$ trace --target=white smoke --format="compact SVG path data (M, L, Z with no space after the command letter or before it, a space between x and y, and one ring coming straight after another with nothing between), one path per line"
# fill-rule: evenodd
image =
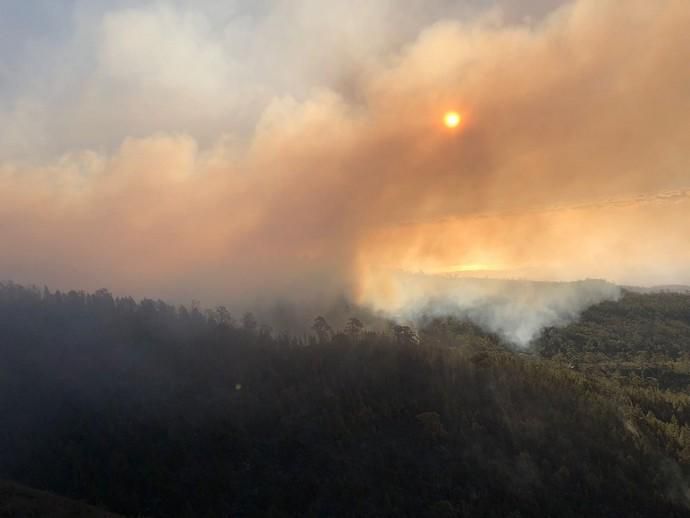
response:
M521 347L527 346L544 328L552 326L563 326L575 321L584 310L592 305L609 300L617 300L621 295L621 289L616 285L600 280L587 280L572 282L540 282L530 281L468 278L461 279L407 274L397 274L394 280L398 303L384 311L395 319L417 323L426 318L451 316L470 320L485 330L497 334L507 341Z

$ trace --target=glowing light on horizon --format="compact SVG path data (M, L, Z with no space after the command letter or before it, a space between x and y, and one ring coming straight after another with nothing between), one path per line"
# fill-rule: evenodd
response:
M490 271L499 271L504 269L495 265L479 263L470 263L468 264L462 264L454 265L446 269L446 271L453 272L467 272Z
M402 270L411 273L419 273L431 275L460 274L494 274L498 275L510 272L510 269L498 264L478 263L466 263L462 264L456 264L443 266L411 268L402 268Z

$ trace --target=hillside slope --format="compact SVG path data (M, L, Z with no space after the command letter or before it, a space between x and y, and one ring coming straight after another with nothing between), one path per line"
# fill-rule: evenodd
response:
M41 517L68 518L116 518L120 515L104 511L95 507L46 492L33 489L8 481L0 481L0 517L9 518Z
M660 306L656 323L682 334L672 321L683 321L685 299L629 299L592 308L575 327L547 330L540 354L515 352L471 323L436 318L417 334L398 325L390 334L371 333L353 323L346 332L332 332L319 320L318 337L305 340L271 335L249 318L239 327L222 309L206 314L151 301L112 298L108 293L44 293L11 285L0 290L0 414L4 417L0 455L0 476L100 504L126 515L167 516L514 516L690 516L687 481L690 474L690 396L635 381L623 371L618 378L587 364L589 353L576 337L582 328L594 338L609 328L611 336L623 333L652 310L638 304ZM676 339L668 346L671 359Z

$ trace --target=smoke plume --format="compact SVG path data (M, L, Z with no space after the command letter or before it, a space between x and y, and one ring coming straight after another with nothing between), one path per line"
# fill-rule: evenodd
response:
M0 142L0 274L15 281L90 289L105 287L121 292L183 300L254 303L282 296L304 301L343 293L357 302L394 314L414 311L435 295L420 286L398 281L399 272L427 273L480 272L480 276L561 281L593 277L631 284L690 283L690 158L690 69L686 63L690 39L690 10L685 0L649 1L576 0L531 18L518 18L508 9L458 9L433 1L422 28L411 24L397 2L342 3L326 14L314 2L276 3L265 13L225 18L178 3L114 10L94 19L84 14L73 38L62 50L61 69L45 68L48 86L0 97L4 122ZM534 296L531 288L519 283L508 288L529 305L500 304L477 319L519 342L527 341L538 327L576 314L587 303L616 295L610 286L566 288L565 296ZM440 124L447 109L461 111L464 123L454 132ZM443 295L472 317L472 302L487 298ZM86 59L78 59L83 46L93 49ZM525 312L538 301L534 318Z

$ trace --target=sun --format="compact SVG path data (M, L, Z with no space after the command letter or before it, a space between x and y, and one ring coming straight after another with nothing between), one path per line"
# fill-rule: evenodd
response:
M445 126L452 129L458 127L462 120L461 115L457 112L453 111L449 111L445 113L443 120L445 125Z

